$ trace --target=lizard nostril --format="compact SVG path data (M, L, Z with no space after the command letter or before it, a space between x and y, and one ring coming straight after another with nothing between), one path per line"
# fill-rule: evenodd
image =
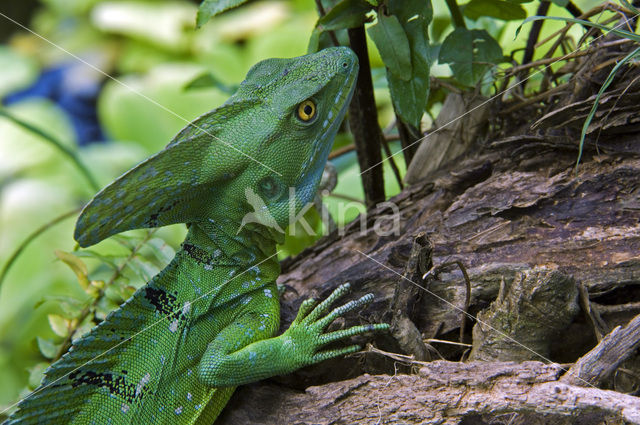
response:
M348 67L348 63L347 62L343 62L342 64L343 68L347 68Z

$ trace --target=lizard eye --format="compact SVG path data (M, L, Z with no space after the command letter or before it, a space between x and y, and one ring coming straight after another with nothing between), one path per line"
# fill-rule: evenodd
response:
M315 118L316 114L316 105L311 99L307 99L299 104L297 110L297 117L304 122L310 122Z

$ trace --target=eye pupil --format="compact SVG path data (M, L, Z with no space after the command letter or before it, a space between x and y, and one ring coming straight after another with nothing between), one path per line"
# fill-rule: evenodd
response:
M315 118L316 114L316 106L312 99L308 99L299 104L297 111L297 117L302 121L307 122L311 122Z

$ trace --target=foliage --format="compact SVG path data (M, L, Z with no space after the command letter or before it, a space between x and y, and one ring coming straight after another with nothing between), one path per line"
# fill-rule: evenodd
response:
M511 54L524 46L523 36L514 41L515 21L533 13L539 1L495 0L445 1L415 0L318 0L324 12L319 15L312 0L249 2L245 0L204 0L199 8L185 0L140 1L46 0L30 21L33 30L122 82L114 81L81 65L66 53L23 31L17 33L8 46L0 49L0 97L30 86L43 70L61 63L70 64L72 80L94 84L100 88L97 106L99 120L111 141L80 147L71 121L57 103L42 99L27 99L3 108L16 120L0 119L0 268L33 229L43 229L15 262L0 289L0 382L0 408L38 385L45 367L64 352L69 343L100 320L168 262L184 234L184 226L172 226L155 232L139 231L117 236L86 250L77 250L72 239L73 221L64 220L52 227L46 224L84 203L96 192L85 176L90 173L102 187L131 166L164 146L188 121L224 102L253 63L268 57L296 56L332 45L334 40L347 44L347 29L365 25L380 123L389 139L397 139L397 132L392 125L396 115L419 130L438 112L447 89L430 83L435 77L458 89L491 91L498 74L498 65L515 60ZM364 199L355 151L334 159L340 175L335 191L325 200L333 216L347 204L343 198ZM288 238L285 252L297 253L319 236ZM386 193L393 195L400 190L387 161L385 167ZM316 231L322 227L317 213L312 210L306 218ZM336 150L353 143L347 133L338 136ZM355 218L358 212L353 207L338 225ZM44 144L41 131L61 145ZM78 170L77 164L90 164L88 173ZM544 26L547 36L560 26ZM391 151L400 152L398 142L391 142Z

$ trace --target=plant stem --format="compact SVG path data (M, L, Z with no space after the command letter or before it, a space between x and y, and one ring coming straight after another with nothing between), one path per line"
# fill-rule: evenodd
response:
M371 208L385 199L381 150L381 143L383 136L378 121L377 111L374 97L371 73L366 43L366 38L364 25L356 28L348 29L348 35L352 49L358 57L360 66L355 91L349 107L349 123L356 147L358 160L362 172L361 175L367 208Z
M446 0L447 7L449 8L450 14L455 27L466 28L466 25L457 3L456 0Z

